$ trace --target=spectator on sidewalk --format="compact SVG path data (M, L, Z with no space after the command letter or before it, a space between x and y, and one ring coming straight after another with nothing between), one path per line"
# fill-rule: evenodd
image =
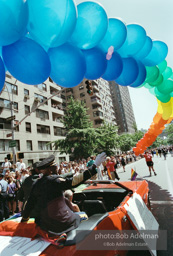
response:
M26 169L26 166L24 162L23 163L23 159L19 159L19 160L16 164L16 170L17 170L21 171Z
M7 196L8 188L8 182L3 179L3 175L4 174L0 173L0 222L3 221L3 218L7 219L9 218L9 214L8 199L8 194Z
M11 164L7 157L6 156L4 160L6 161L3 163L2 162L2 166L1 166L3 170L2 173L4 176L6 172L7 169L8 171L11 167Z

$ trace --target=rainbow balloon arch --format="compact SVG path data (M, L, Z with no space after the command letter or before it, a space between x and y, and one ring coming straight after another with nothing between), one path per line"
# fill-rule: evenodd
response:
M5 74L8 70L13 77L25 84L34 85L42 83L50 76L53 81L59 85L67 88L77 86L85 78L91 80L102 78L108 81L114 81L120 85L124 86L128 86L136 88L145 87L157 98L158 104L158 110L148 131L133 149L136 155L143 153L145 149L151 145L162 131L166 124L170 123L173 118L173 76L172 69L167 66L166 57L168 53L168 47L164 42L157 40L152 40L141 25L135 24L130 24L126 25L122 20L115 18L108 18L106 11L99 3L93 2L83 2L76 6L74 0L0 0L0 92L2 91L5 81Z

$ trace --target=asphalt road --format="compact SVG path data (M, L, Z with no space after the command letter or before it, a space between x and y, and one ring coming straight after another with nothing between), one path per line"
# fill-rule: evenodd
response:
M154 176L154 172L150 178L148 168L146 164L145 159L142 159L136 162L126 165L126 171L125 173L121 167L117 171L121 181L130 180L131 174L131 167L138 173L137 180L145 179L149 183L151 204L152 212L155 217L158 221L160 230L167 230L167 250L157 252L157 256L173 256L173 158L169 153L166 160L164 160L164 157L154 156L153 159L154 164L154 168L158 176ZM138 255L149 255L141 252L142 253ZM136 253L130 255L136 256Z

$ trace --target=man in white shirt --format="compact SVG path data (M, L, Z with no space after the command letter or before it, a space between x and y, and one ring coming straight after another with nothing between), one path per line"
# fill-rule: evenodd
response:
M5 158L5 162L3 164L2 162L3 174L4 176L7 169L8 170L11 166L11 164L8 160L8 158Z
M26 166L22 159L19 159L19 162L16 163L16 169L21 172L22 170L26 169Z

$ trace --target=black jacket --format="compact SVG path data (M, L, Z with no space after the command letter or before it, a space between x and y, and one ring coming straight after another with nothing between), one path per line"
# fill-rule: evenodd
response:
M64 233L62 232L67 232L77 227L80 222L80 218L78 214L73 213L67 205L64 198L63 193L66 190L79 185L89 178L97 173L95 164L89 168L89 169L82 173L77 176L72 177L68 177L65 179L57 175L44 176L36 181L32 189L30 196L23 212L23 220L29 219L31 211L32 211L37 203L39 211L39 221L37 223L42 229L50 233L58 235Z

